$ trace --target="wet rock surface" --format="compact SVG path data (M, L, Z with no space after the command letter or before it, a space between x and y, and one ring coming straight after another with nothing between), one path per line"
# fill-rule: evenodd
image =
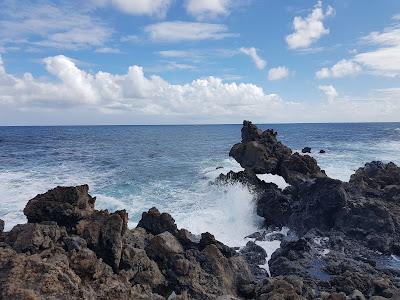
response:
M168 214L160 213L155 207L144 213L137 228L127 229L128 214L124 211L111 212L94 210L95 199L89 195L87 185L78 187L58 187L29 201L25 212L30 223L15 226L11 231L4 233L4 242L0 243L0 299L203 299L238 299L254 295L255 279L246 260L234 250L216 240L211 233L203 233L199 239L186 230L177 228L174 219Z
M269 261L269 267L271 278L257 284L255 291L256 298L265 299L400 299L400 264L397 256L400 252L400 168L393 163L371 162L360 168L353 174L348 183L328 177L311 156L295 153L277 140L277 133L270 129L262 131L249 121L244 121L242 131L242 141L232 147L230 154L245 170L237 173L231 172L226 175L221 174L217 182L221 183L231 181L240 182L251 187L257 194L257 214L265 219L265 227L289 227L291 234L282 238L281 248L273 253ZM266 173L282 176L289 185L283 190L274 184L255 179L257 174ZM303 149L307 154L312 149ZM266 237L255 237L262 240ZM247 257L253 254L245 253Z
M400 168L393 163L371 162L357 170L346 183L328 177L313 157L296 153L278 141L276 132L270 129L263 132L250 122L244 121L242 132L242 141L232 147L230 153L245 170L220 175L215 184L243 183L255 193L257 214L265 219L265 228L249 236L249 242L240 249L233 249L216 240L212 234L207 232L197 236L184 229L179 229L171 215L159 212L155 207L144 213L136 228L129 229L127 211L95 210L95 198L90 196L88 186L58 187L30 200L24 210L29 223L17 225L8 232L3 232L5 223L0 220L0 299L228 299L346 299L400 299L400 219ZM289 185L284 189L259 179L256 174L267 174L281 175ZM280 248L270 255L258 243L269 242L280 243Z
M257 174L264 174L268 173L282 176L289 184L296 185L304 181L319 177L326 177L325 173L319 168L315 159L307 155L300 155L297 153L293 153L291 149L277 140L277 132L269 129L262 131L249 121L244 121L242 131L242 142L234 145L230 151L229 156L233 157L245 170L251 171Z

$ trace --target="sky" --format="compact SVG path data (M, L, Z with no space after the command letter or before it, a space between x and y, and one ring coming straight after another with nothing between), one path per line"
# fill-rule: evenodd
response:
M363 0L106 0L36 0L0 0L0 125L75 125L98 124L196 124L241 123L244 118L259 123L338 122L367 122L400 121L400 0L367 1Z

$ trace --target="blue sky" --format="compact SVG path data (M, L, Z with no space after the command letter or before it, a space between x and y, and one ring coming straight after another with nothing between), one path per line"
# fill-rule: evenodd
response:
M369 1L358 0L324 1L212 0L98 0L76 1L16 1L2 0L0 6L0 125L91 124L169 124L192 123L239 123L244 118L265 123L288 122L400 121L400 4L399 0Z

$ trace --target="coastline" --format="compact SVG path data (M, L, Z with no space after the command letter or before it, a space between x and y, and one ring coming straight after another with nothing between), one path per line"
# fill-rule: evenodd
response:
M210 232L196 237L184 229L178 229L172 215L160 213L155 207L143 214L136 228L129 229L127 211L110 212L94 210L95 199L88 194L88 186L57 188L30 200L24 211L29 223L15 226L10 232L1 233L0 256L1 269L8 270L1 279L5 284L0 290L3 297L28 299L32 296L63 299L69 293L74 297L106 299L112 297L116 299L216 299L220 297L250 299L338 299L379 299L395 299L399 294L400 284L396 279L400 272L396 258L400 253L400 209L397 201L400 195L400 169L393 163L372 162L357 170L348 183L329 178L310 155L294 153L277 140L277 133L272 130L261 131L250 122L244 122L242 130L242 142L233 146L230 154L241 164L245 171L222 173L214 184L223 186L239 182L257 193L257 214L265 219L264 229L252 233L245 247L233 249L217 241ZM282 176L289 185L283 188L260 179L256 174L276 174ZM37 280L37 276L48 276L48 283L55 288L29 285ZM280 243L280 248L268 255L261 245L269 242ZM289 228L279 233L276 228ZM60 281L60 275L70 279ZM21 268L29 271L21 274Z

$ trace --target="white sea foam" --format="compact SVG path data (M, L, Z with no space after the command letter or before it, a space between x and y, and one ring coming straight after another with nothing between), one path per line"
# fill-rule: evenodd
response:
M215 235L217 239L230 246L243 246L246 242L244 237L257 231L260 227L262 219L256 215L253 200L254 195L244 186L240 184L235 184L222 187L218 186L213 186L203 193L186 195L192 198L193 206L187 210L176 210L173 214L177 222L178 226L186 228L196 234L202 233L207 231Z
M284 178L278 175L266 174L257 174L257 177L260 179L265 181L266 182L270 182L275 183L278 187L282 189L283 189L290 185L284 180Z
M268 264L270 260L272 255L276 250L280 248L281 243L282 242L278 240L266 241L257 241L253 239L248 238L247 240L251 240L255 242L256 244L260 246L266 251L267 255L266 263L264 265L260 265L261 268L265 269L268 273L270 276L269 264ZM289 228L285 227L284 226L281 230L268 233L267 236L269 236L278 233L282 234L286 237L289 231Z
M5 221L5 230L9 230L17 224L26 222L26 218L22 212L28 200L40 193L43 193L52 188L58 185L79 185L84 183L93 184L93 180L84 172L76 173L76 171L72 172L65 172L65 166L60 166L53 169L34 170L26 171L12 171L0 172L0 195L1 199L0 214L0 218Z

